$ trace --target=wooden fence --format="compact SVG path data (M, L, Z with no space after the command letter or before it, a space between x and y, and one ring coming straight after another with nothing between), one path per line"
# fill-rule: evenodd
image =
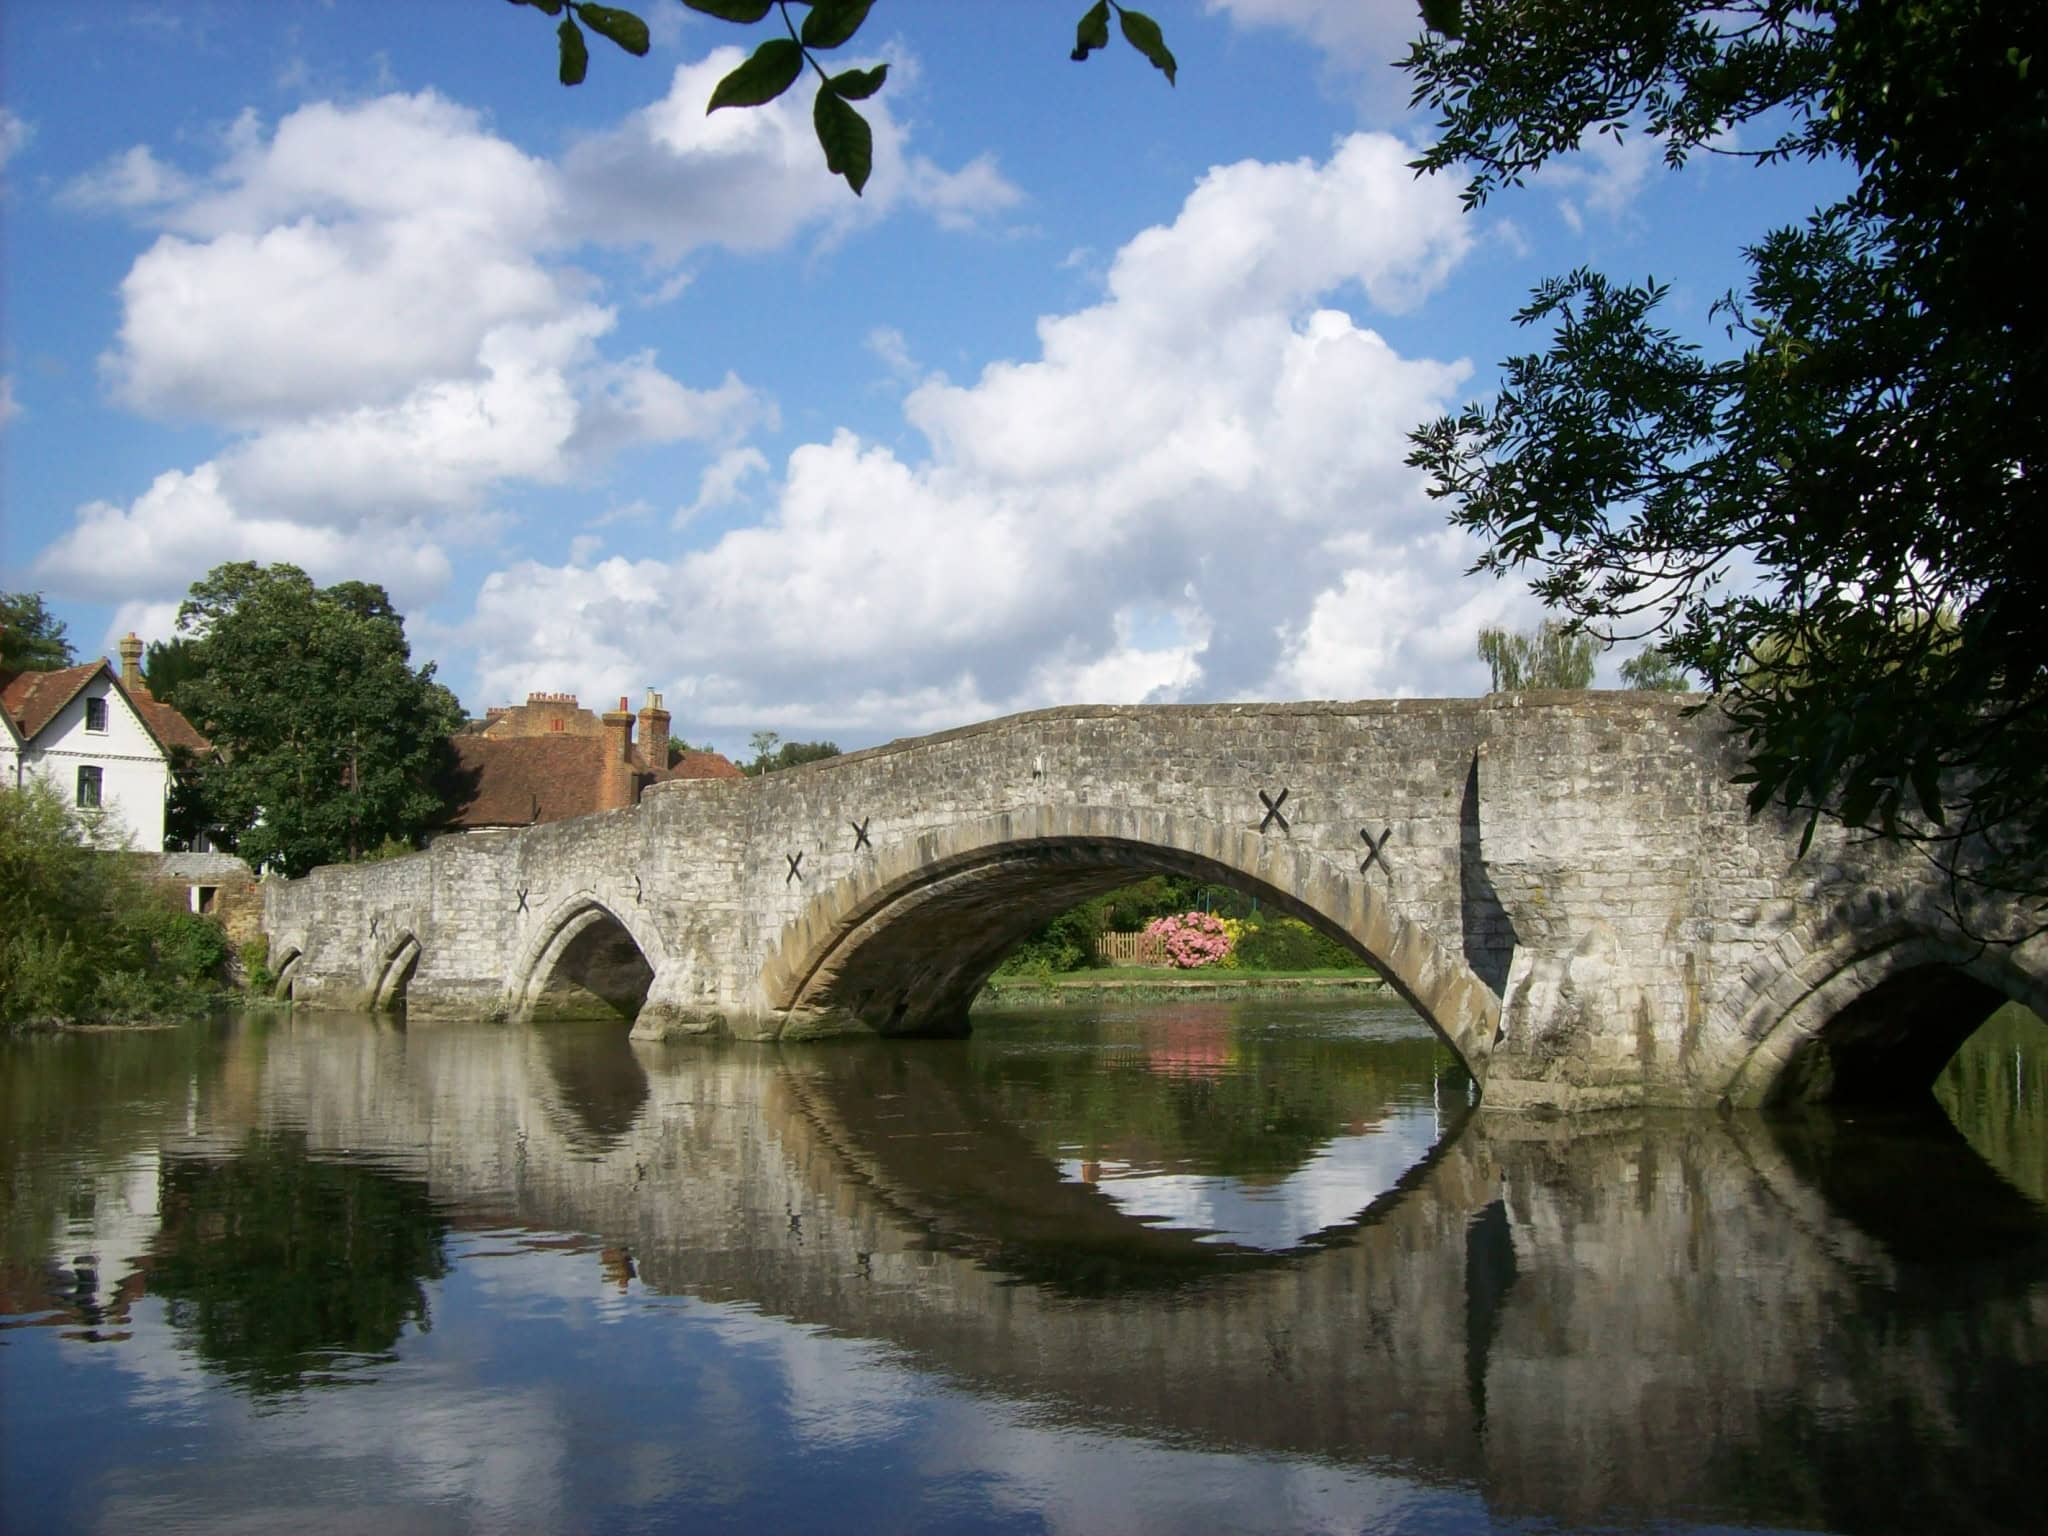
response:
M1170 964L1162 940L1142 932L1106 932L1099 935L1096 942L1096 957L1105 964L1166 967Z

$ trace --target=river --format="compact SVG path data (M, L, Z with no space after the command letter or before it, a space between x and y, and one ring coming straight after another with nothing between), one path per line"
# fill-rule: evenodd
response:
M403 1025L390 1019L276 1012L175 1029L0 1040L0 1526L9 1532L958 1531L2040 1530L2048 1427L2048 1035L2031 1015L2003 1012L1955 1059L1923 1113L1801 1116L1619 1114L1573 1124L1485 1114L1456 1060L1398 1003L1209 1001L980 1013L966 1042L632 1043L618 1026Z

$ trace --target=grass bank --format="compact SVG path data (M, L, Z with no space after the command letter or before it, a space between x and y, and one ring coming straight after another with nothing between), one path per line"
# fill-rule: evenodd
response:
M1103 967L1067 973L999 976L990 980L976 999L975 1007L1093 1001L1109 997L1133 1001L1167 1000L1195 995L1237 995L1270 992L1297 993L1377 992L1387 989L1384 980L1372 971L1328 969L1256 972L1209 968L1188 971L1147 967Z

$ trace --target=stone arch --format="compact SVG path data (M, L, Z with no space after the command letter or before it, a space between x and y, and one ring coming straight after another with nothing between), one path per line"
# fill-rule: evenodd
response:
M761 976L767 1006L784 1017L783 1037L846 1027L848 1014L881 1033L959 1033L967 1005L1010 946L1048 916L1145 873L1179 872L1241 887L1357 948L1481 1077L1499 1019L1500 1001L1457 952L1396 911L1377 888L1305 847L1191 814L1124 807L1046 804L948 826L890 845L815 897L785 929ZM903 923L914 915L924 939L912 964Z
M375 1012L396 1012L404 1006L406 989L416 968L421 952L420 942L410 929L400 931L382 950L378 963L376 983L371 993L371 1009Z
M273 999L290 1001L295 980L295 974L303 959L303 952L297 945L286 949L275 972L271 993Z
M2048 969L2033 945L2001 946L1968 936L1935 914L1896 910L1882 895L1874 895L1798 925L1778 940L1744 978L1742 994L1751 1000L1734 1025L1739 1039L1749 1043L1723 1095L1731 1105L1759 1105L1803 1100L1897 1098L1916 1096L1995 1007L2013 1000L2048 1018Z
M664 959L657 936L627 918L595 892L584 888L558 900L524 947L509 982L508 997L513 1013L527 1020L539 1015L635 1017Z

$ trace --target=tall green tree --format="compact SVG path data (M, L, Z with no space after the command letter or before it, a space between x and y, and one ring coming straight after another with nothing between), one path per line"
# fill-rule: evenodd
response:
M166 641L152 642L148 645L143 662L144 681L151 695L159 701L176 707L184 687L204 671L201 648L197 640L184 636L174 636Z
M201 769L205 805L248 863L297 876L320 864L352 859L390 839L412 842L441 818L449 736L464 718L454 695L433 680L434 665L413 668L402 622L381 586L348 581L322 589L297 567L239 562L217 567L193 587L179 614L180 629L196 641L203 672L180 685L180 707L213 742L219 757Z
M73 665L75 655L66 633L66 625L48 611L40 592L0 593L0 671L53 670Z
M1477 639L1477 654L1489 665L1492 692L1532 689L1586 689L1592 687L1597 658L1605 646L1592 634L1574 631L1557 620L1543 620L1534 631L1511 631L1494 628L1482 628Z
M1925 843L1960 876L2048 895L2048 567L2033 554L2048 486L2048 303L2037 277L2048 257L2048 49L2042 9L1990 0L1756 0L1599 6L1555 0L1432 0L1428 32L1404 61L1417 99L1440 112L1439 137L1417 168L1466 174L1471 206L1598 133L1650 133L1675 167L1702 151L1837 164L1854 182L1849 194L1746 249L1747 284L1719 304L1732 346L1711 356L1662 322L1667 289L1580 270L1542 284L1518 319L1550 333L1546 348L1508 360L1498 396L1417 430L1413 457L1456 522L1487 541L1483 569L1526 570L1548 604L1600 631L1660 631L1662 650L1713 688L1748 747L1752 810L1777 801L1802 813ZM1798 668L1755 665L1771 655L1799 655Z

